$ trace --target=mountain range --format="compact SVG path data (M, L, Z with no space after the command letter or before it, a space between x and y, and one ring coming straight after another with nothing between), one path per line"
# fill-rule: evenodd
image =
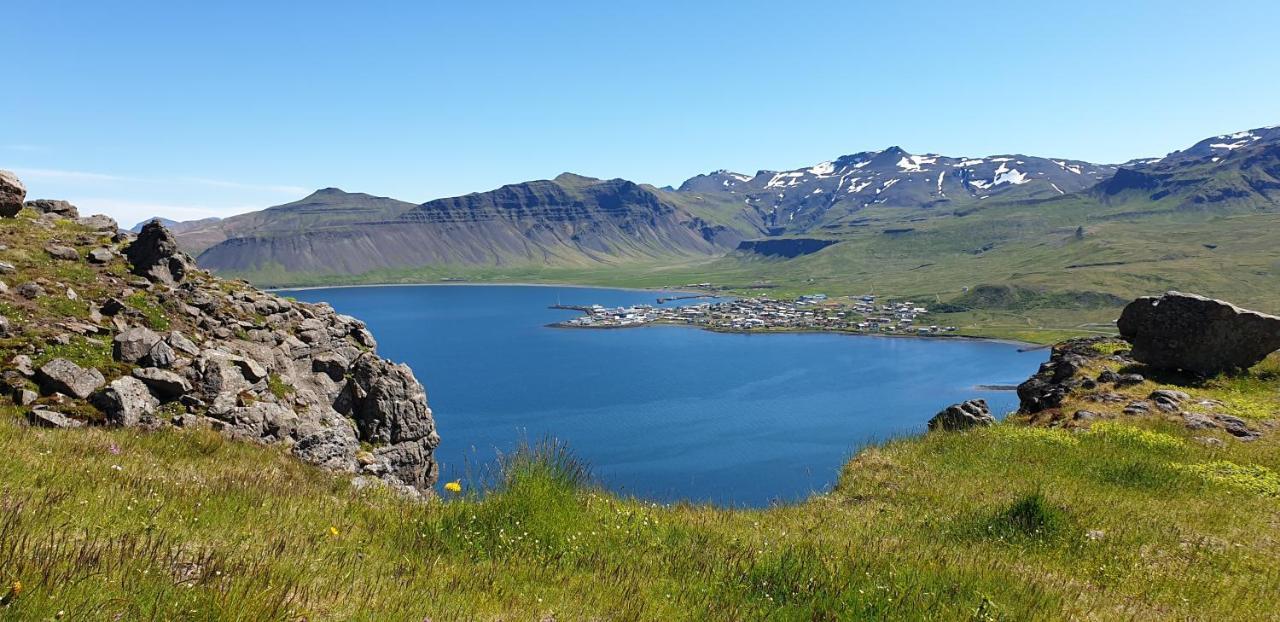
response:
M530 181L420 204L327 188L294 202L224 219L171 224L180 242L206 268L271 284L367 279L426 268L438 271L573 269L708 262L718 271L755 257L786 260L810 254L839 256L841 246L869 235L901 239L929 224L945 227L948 221L983 222L984 214L1004 213L1005 222L992 222L987 229L1006 229L1020 219L1079 214L1079 229L1096 220L1139 219L1174 213L1210 215L1280 211L1280 126L1211 137L1161 158L1136 160L1116 165L1016 154L970 157L910 153L898 147L847 155L800 169L745 174L724 170L698 175L675 187L660 188L621 179L603 180L566 173L551 180ZM966 239L967 251L985 252L1018 236L992 233L989 240Z

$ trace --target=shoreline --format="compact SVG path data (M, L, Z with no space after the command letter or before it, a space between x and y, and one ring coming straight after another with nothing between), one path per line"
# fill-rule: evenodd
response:
M308 291L353 288L398 287L521 287L569 288L645 292L667 292L687 294L704 294L717 298L717 294L709 294L704 291L678 288L652 288L590 285L558 283L500 282L443 282L441 283L376 283L362 284L259 288L263 291L274 293L289 291Z
M750 335L799 334L814 334L895 339L948 340L975 341L1006 344L1018 347L1021 353L1036 351L1050 346L1005 338L952 334L939 334L927 335L896 333L873 333L854 331L830 330L800 328L794 329L755 330L713 328L695 325L660 322L651 322L646 324L623 326L580 326L557 323L546 324L545 327L568 330L615 330L638 329L653 327L663 327L700 330L713 333Z

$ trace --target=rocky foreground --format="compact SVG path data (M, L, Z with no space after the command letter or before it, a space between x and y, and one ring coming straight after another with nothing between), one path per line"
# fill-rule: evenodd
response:
M225 281L197 268L164 227L154 221L136 235L120 231L114 221L104 216L80 217L76 207L64 201L25 201L25 188L12 174L0 170L0 360L3 364L0 408L10 402L33 425L68 428L90 425L160 427L209 427L228 436L282 446L302 460L330 469L358 474L361 485L380 481L413 495L428 494L438 475L432 451L440 443L424 390L407 366L394 364L376 355L376 342L364 324L325 305L303 303L256 290L246 283Z
M1055 345L1047 362L1033 376L1017 387L1021 405L1014 419L1035 425L1068 428L1086 428L1098 420L1155 416L1177 422L1194 431L1216 430L1224 434L1196 437L1204 443L1220 445L1224 438L1250 442L1280 424L1272 412L1249 420L1232 413L1242 405L1227 403L1216 386L1222 378L1244 373L1280 349L1280 317L1240 308L1226 302L1179 292L1169 292L1160 297L1140 297L1125 308L1118 322L1121 338L1097 337L1072 339ZM973 400L945 408L929 421L930 430L960 430L997 423L983 400Z

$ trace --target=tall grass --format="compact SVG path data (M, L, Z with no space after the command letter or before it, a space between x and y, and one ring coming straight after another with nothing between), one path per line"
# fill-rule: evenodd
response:
M620 498L597 488L588 470L563 445L545 439L501 459L485 485L470 481L463 494L425 503L410 502L383 488L354 489L345 478L306 467L278 450L232 441L205 431L54 431L22 427L12 411L0 413L0 582L21 581L23 592L0 611L4 619L132 619L348 620L599 619L603 620L750 619L792 620L1121 618L1269 619L1280 580L1280 545L1271 537L1277 498L1236 482L1266 481L1280 466L1273 439L1215 449L1185 440L1174 447L1131 441L1145 432L1181 438L1178 430L1147 423L1130 433L1011 432L1006 425L971 432L896 439L865 449L847 466L836 489L803 503L760 510L732 510ZM1225 461L1243 468L1198 467ZM1187 469L1219 475L1213 481Z

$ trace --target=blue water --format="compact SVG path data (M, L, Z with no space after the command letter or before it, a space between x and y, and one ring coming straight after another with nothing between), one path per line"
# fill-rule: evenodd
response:
M323 301L366 322L378 340L381 355L410 365L426 389L442 440L438 453L443 482L473 474L524 439L535 440L550 436L566 442L608 489L659 501L690 500L749 506L796 500L831 486L842 464L863 444L925 429L927 419L947 404L982 396L1000 414L1017 408L1014 393L977 390L976 385L1016 384L1035 371L1045 352L1020 353L1014 345L993 342L810 334L723 334L682 327L656 326L609 330L557 329L545 325L577 315L547 308L554 303L613 306L652 302L661 293L566 287L486 286L408 286L287 291L300 300Z

